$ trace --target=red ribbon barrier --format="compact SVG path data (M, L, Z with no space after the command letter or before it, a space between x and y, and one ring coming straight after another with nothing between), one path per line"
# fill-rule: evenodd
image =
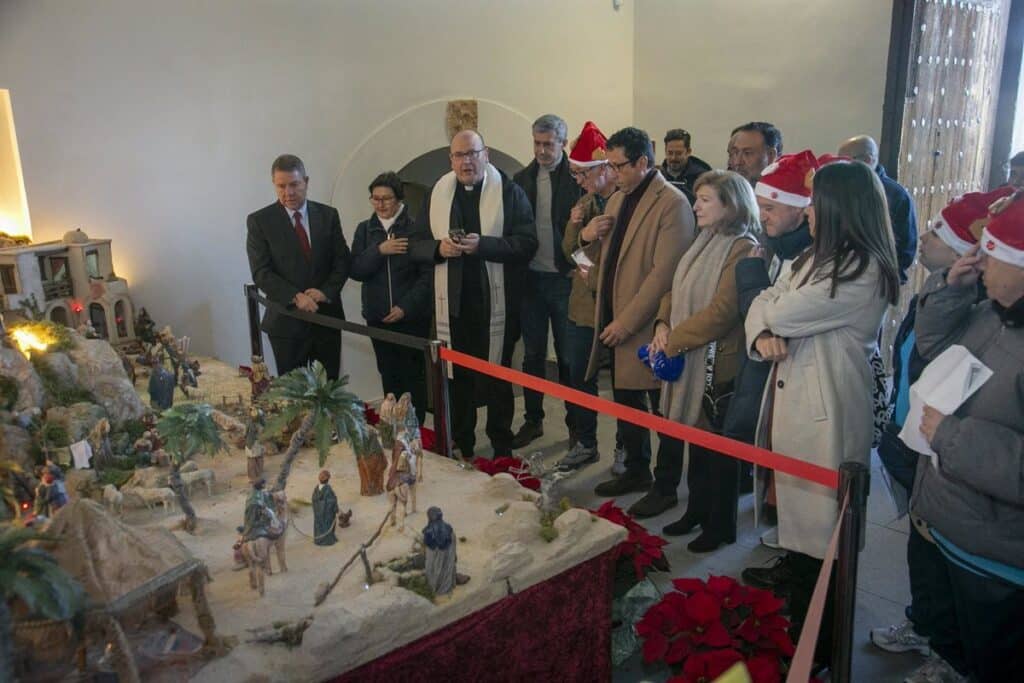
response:
M692 443L710 450L781 472L837 490L839 483L838 471L820 466L660 417L641 410L629 407L506 367L492 364L476 357L442 346L441 358L456 365L564 400L685 442Z

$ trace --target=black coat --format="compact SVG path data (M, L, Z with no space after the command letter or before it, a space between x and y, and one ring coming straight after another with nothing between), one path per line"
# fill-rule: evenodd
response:
M523 294L526 269L537 248L537 240L532 207L523 190L503 173L499 171L502 180L503 218L503 233L502 237L480 236L477 262L481 269L481 282L487 283L483 260L504 263L507 320L513 324L506 324L507 335L518 336L518 325L516 317ZM413 262L432 265L444 261L439 252L440 240L433 239L430 223L430 196L417 222L417 230L423 232L429 238L410 242L409 254ZM457 317L461 308L463 258L448 259L448 283L449 311L452 318ZM457 202L453 200L450 215L450 230L464 226ZM483 292L472 292L466 296L486 297L489 290L485 287Z
M712 170L709 164L692 154L688 159L686 165L679 175L673 175L669 173L667 161L663 163L660 169L665 179L672 183L685 194L692 204L694 203L694 186L698 178L705 172Z
M574 268L565 256L562 249L564 230L568 222L571 211L582 195L582 189L571 176L569 167L568 156L564 154L562 160L551 174L552 193L551 212L551 220L553 231L555 267L562 274L566 274ZM536 207L537 179L539 167L536 160L514 175L513 179L524 191L531 206Z
M900 282L904 284L907 280L906 272L915 260L917 249L917 219L914 204L907 190L897 182L887 176L884 167L879 164L876 168L876 172L880 178L887 200L892 229L894 237L899 271Z
M379 247L389 236L376 214L358 225L353 239L351 273L352 279L362 283L362 315L368 323L379 323L390 311L392 306L397 306L405 312L404 321L429 323L433 309L433 275L431 265L413 262L410 253L385 256L380 253ZM389 231L392 238L409 238L410 244L417 239L429 239L429 235L417 230L415 223L404 208Z
M344 319L340 293L349 273L351 255L343 234L337 210L331 206L307 200L307 207L312 258L308 262L302 253L291 218L283 205L277 201L249 215L247 219L247 253L254 282L269 300L294 309L293 299L296 294L311 288L319 289L329 300L320 305L318 313ZM279 315L268 310L262 322L262 329L271 336L299 339L307 337L310 333L311 323Z

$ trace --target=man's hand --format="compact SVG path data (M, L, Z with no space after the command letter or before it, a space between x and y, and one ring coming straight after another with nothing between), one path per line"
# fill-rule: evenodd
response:
M584 214L584 209L581 204L577 203L571 210L570 215L570 221L574 224L581 224L583 220Z
M787 358L788 354L788 350L785 340L768 332L763 332L755 339L755 348L765 361L781 361Z
M460 250L458 245L449 238L444 238L440 240L439 251L440 255L444 258L457 258L461 257L463 252Z
M388 314L382 319L382 323L387 324L395 323L404 318L405 314L404 310L397 306L393 306Z
M982 258L977 255L979 249L979 245L975 244L951 266L946 279L948 285L952 287L969 287L975 285L979 278L981 272L978 267Z
M631 333L617 321L613 320L604 328L599 337L600 341L609 347L615 347L621 344L632 335Z
M309 288L303 293L311 298L318 304L327 302L327 297L321 290L314 288Z
M479 248L480 235L475 233L467 233L455 246L464 254L476 254Z
M614 226L615 221L615 217L610 215L600 215L593 218L581 232L582 239L588 242L593 242L601 239L609 233Z
M920 431L925 437L930 446L931 445L939 425L946 416L934 408L929 405L924 405L923 410L922 419L920 427Z
M650 356L654 356L658 351L667 353L668 340L670 329L668 325L663 322L660 322L656 325L653 338L649 346L649 352Z
M314 313L318 311L318 306L315 300L310 296L304 292L300 292L295 295L293 302L298 309L305 312Z
M379 246L379 251L381 255L389 256L408 253L408 238L397 238L383 241Z

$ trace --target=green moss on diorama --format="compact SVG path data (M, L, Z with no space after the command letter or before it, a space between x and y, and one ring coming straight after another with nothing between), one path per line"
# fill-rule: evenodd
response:
M421 574L403 576L398 579L399 586L417 594L432 602L435 596L427 581L426 576Z
M554 526L554 522L562 511L556 512L544 512L541 514L539 535L544 540L549 543L555 540L558 536L558 531Z
M108 484L112 484L119 488L129 481L134 474L134 469L105 468L97 473L97 481L99 486L102 487Z
M41 381L44 391L52 400L55 405L65 407L82 402L97 403L92 393L78 386L69 386L63 382L52 368L37 357L33 356L31 361Z
M136 419L129 419L124 422L119 430L127 433L130 444L134 444L143 434L146 430L146 425L142 420Z
M17 382L11 377L4 375L0 375L0 409L11 410L17 402L19 395L19 388Z
M73 349L75 345L70 328L47 320L27 320L14 322L8 327L8 331L13 332L22 328L47 344L47 352L62 352Z
M70 445L70 439L66 429L63 425L53 422L43 422L40 432L40 437L43 442L51 447L65 447Z

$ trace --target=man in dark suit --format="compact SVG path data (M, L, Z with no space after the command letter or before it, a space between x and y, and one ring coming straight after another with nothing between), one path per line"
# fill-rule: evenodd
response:
M349 274L350 252L343 235L337 210L331 206L307 200L308 178L302 161L295 155L278 156L272 164L272 180L279 200L249 215L247 219L247 252L253 280L269 299L288 308L345 319L339 293ZM279 375L318 359L322 363L331 379L338 378L340 367L340 331L267 311L261 327L269 336Z

